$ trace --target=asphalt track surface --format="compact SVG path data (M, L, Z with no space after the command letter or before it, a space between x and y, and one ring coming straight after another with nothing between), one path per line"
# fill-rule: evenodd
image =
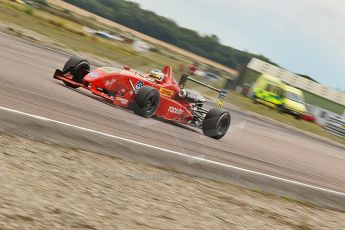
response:
M54 80L52 76L56 68L61 68L68 58L66 55L32 45L19 39L0 33L0 106L9 108L110 134L199 157L272 175L340 192L345 192L345 154L344 149L318 141L302 134L232 111L232 126L226 136L220 140L214 140L203 135L200 131L178 125L174 125L153 119L145 119L128 110L116 107L82 89L75 90L64 86L61 82Z

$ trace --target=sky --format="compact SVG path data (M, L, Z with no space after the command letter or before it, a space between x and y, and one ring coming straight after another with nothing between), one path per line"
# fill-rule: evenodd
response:
M150 10L158 14L174 20L180 26L196 30L202 35L214 34L218 36L221 43L242 50L264 55L284 68L295 73L308 75L323 84L339 90L345 91L345 0L339 0L130 0L138 3L143 9Z

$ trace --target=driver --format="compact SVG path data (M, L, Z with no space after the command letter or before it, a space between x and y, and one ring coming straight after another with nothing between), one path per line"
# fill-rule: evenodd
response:
M156 82L162 83L164 80L164 74L161 70L155 69L153 70L149 73L148 78L149 78Z

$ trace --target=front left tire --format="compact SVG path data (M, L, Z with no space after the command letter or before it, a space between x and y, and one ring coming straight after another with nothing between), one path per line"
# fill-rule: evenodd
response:
M133 109L136 114L147 118L154 116L158 108L160 100L160 94L158 90L150 86L143 86L143 87L139 89L136 95L135 100L134 107Z

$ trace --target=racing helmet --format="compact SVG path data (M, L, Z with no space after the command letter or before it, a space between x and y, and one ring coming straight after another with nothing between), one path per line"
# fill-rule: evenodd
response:
M154 80L159 82L163 82L164 78L164 74L161 70L155 69L151 71L150 72L148 77L153 79Z

